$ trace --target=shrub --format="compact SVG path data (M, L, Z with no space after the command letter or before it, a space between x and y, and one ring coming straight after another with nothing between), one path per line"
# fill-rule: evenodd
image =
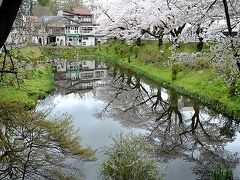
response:
M136 180L157 179L161 179L163 176L158 168L157 163L154 159L149 156L153 151L153 147L148 143L140 138L133 135L132 134L128 135L123 135L122 133L114 138L113 137L114 144L105 150L105 155L107 156L107 160L102 163L100 173L106 180L110 178L114 179L118 179L129 180L127 179Z
M133 46L133 52L135 56L135 58L138 58L139 50L140 48L137 46Z
M228 168L226 169L219 167L217 169L216 167L213 171L212 169L211 175L211 179L214 180L233 180L233 174L232 169Z
M116 45L115 44L114 49L114 50L117 55L119 53L119 49L121 49Z
M182 65L180 63L176 62L175 61L172 65L172 80L176 80L177 79L177 75L181 70L182 72Z

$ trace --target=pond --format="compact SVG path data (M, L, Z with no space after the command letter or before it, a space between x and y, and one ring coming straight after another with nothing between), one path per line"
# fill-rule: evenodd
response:
M83 171L84 175L84 179L89 180L101 179L98 173L101 162L105 159L103 152L103 148L110 145L113 140L109 137L114 137L122 132L126 134L131 132L148 138L155 146L157 150L156 155L160 167L165 174L166 179L172 180L179 179L189 180L198 179L209 179L209 173L212 167L218 165L230 166L233 170L235 179L240 177L239 159L240 143L239 124L232 120L217 113L200 103L181 95L174 91L157 85L147 79L121 69L113 65L107 65L100 60L88 61L86 60L69 62L65 61L58 61L54 63L55 71L54 75L56 91L38 103L37 109L51 110L47 118L60 117L64 114L68 114L72 117L74 125L79 131L82 145L91 147L97 150L96 155L97 161L84 163Z

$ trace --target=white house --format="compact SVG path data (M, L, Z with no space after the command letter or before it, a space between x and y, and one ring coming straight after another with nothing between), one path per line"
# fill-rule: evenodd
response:
M96 41L94 34L94 25L92 21L92 15L89 9L85 8L72 8L71 12L65 11L60 11L58 12L58 16L67 18L71 21L70 22L69 24L65 24L65 29L66 45L75 46L94 46Z

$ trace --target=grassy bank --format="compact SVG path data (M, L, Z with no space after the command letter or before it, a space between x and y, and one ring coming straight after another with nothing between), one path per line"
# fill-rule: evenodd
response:
M95 53L97 49L96 47L87 47L83 48L79 47L67 47L63 48L59 47L45 47L44 50L45 54L52 59L62 59L73 60L80 59L80 61L82 57L89 56L93 56Z
M48 67L40 66L35 69L27 70L29 71L25 72L19 76L19 82L20 86L19 87L15 84L11 84L7 83L1 84L0 94L1 98L2 96L1 101L15 102L19 102L24 103L27 107L31 108L35 106L37 102L38 99L42 99L43 98L49 93L53 90L53 84L52 71L50 67Z
M181 93L196 99L204 103L210 107L224 114L232 117L240 121L240 96L231 96L229 90L229 89L223 79L214 78L218 76L216 70L212 68L203 68L199 70L182 71L178 73L176 80L172 81L172 67L168 65L169 59L171 52L169 49L170 45L166 44L159 50L157 46L157 42L152 42L146 42L140 47L135 47L129 46L120 42L111 42L105 45L98 49L96 53L100 56L106 57L110 61L116 63L121 66L125 68L133 71L141 75L143 75L168 88L171 88ZM189 44L181 45L179 49L175 52L194 52L196 48L196 44L190 43ZM204 48L207 50L208 46Z
M45 66L45 62L49 57L42 48L34 46L29 46L19 49L14 49L11 53L14 59L15 66L18 66L18 77L19 87L16 79L12 74L5 74L2 81L0 83L0 96L2 97L0 101L5 102L3 101L10 102L18 102L23 103L29 108L33 108L36 104L38 99L42 99L49 93L53 90L53 83L52 70L50 66Z

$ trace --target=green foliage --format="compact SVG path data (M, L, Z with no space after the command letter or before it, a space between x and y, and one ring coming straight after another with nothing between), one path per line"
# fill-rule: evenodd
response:
M49 0L37 0L40 5L45 6L49 5Z
M84 148L80 146L77 132L74 128L69 117L65 117L61 120L55 120L49 121L44 119L46 115L42 112L35 112L26 110L26 105L18 102L10 103L6 101L0 101L0 122L1 126L0 133L0 161L2 173L0 175L1 179L7 178L12 179L40 179L46 177L53 177L54 180L56 169L65 177L64 173L67 171L70 175L73 170L70 163L69 165L66 161L70 158L73 160L81 159L88 160L94 160L94 151L88 148Z
M51 58L55 58L58 57L56 58L68 59L68 60L72 59L76 59L82 55L93 55L95 52L97 48L98 47L92 47L80 48L76 48L72 47L70 48L44 48L44 49L47 53L51 55Z
M211 180L233 180L233 174L232 169L228 168L229 169L223 169L225 168L217 167L219 168L215 168L211 173Z
M116 46L114 46L115 53L118 54L119 54L119 48L116 44Z
M236 79L235 77L234 79L229 86L230 95L233 96L239 95L238 96L240 95L240 82L239 78L240 76L240 72L239 74Z
M153 153L154 150L150 143L147 142L142 139L131 134L129 135L123 135L122 133L114 138L113 137L114 144L110 147L105 150L105 154L108 159L102 163L101 168L101 175L106 179L111 178L115 180L120 179L126 180L130 179L135 180L158 179L162 179L163 176L158 168L157 163L149 154Z
M19 63L23 62L26 63L42 63L47 61L50 57L51 56L47 53L49 52L43 51L45 50L36 46L32 46L30 45L19 49L15 49L10 52L13 58L14 58L15 64L16 62Z
M109 46L108 48L107 44L105 48L107 53L109 52Z
M131 61L131 53L127 52L129 53L125 53L127 54L125 55L129 64Z
M198 57L194 63L194 70L202 70L210 67L210 60L206 58L203 58L199 57L199 59Z
M140 49L137 45L133 45L135 46L132 46L132 51L136 59L137 57L138 59L139 49Z
M52 87L53 82L53 78L51 72L52 74L51 68L43 67L39 67L34 70L27 73L26 72L27 77L25 80L24 78L24 82L23 86L28 90L28 94L31 96L36 96L38 99L41 98L45 97L47 94L53 90L53 85Z
M124 45L123 47L119 49L119 53L121 58L123 58L126 52L126 48L124 48Z
M176 62L175 61L172 65L172 80L176 80L177 79L177 75L181 70L182 72L182 65L180 63Z
M228 124L224 125L224 126L220 128L220 133L221 135L226 137L229 138L233 138L235 136L235 132L234 128L233 128Z
M159 65L163 63L166 59L164 57L164 53L166 53L162 50L163 49L159 50L155 42L144 42L144 45L139 48L138 57L140 60L146 63L151 63ZM147 43L149 44L146 44Z
M19 70L19 74L18 74L20 81L20 88L17 87L17 85L3 84L1 85L0 94L3 97L2 100L13 102L21 102L25 104L30 108L34 107L38 99L41 98L45 97L47 94L53 90L53 81L52 72L51 68L46 67L42 66L40 66L35 69L30 68L23 70Z
M210 67L210 60L207 59L202 57L198 57L197 59L192 62L187 62L181 63L183 67L183 70L188 71L197 71L206 69Z

